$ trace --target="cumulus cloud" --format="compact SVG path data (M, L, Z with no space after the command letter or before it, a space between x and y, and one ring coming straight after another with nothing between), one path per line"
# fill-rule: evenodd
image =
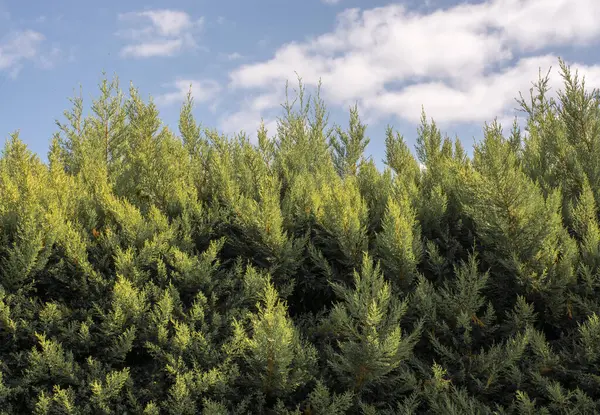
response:
M198 47L194 35L202 27L203 19L193 20L190 15L182 11L161 9L125 13L118 16L119 20L128 27L117 32L118 36L129 42L120 50L123 57L132 57L141 58L173 56L179 53L185 49Z
M506 118L513 112L518 91L527 92L538 75L538 68L545 70L558 64L557 57L547 50L570 46L586 47L600 41L600 27L593 16L600 16L600 2L596 0L489 0L474 4L461 4L450 8L416 12L397 4L365 10L348 9L338 14L335 30L305 41L288 43L280 47L269 60L239 66L230 73L231 90L267 92L282 88L286 80L293 80L297 71L308 86L315 86L321 77L323 84L323 95L329 104L345 106L358 101L365 110L381 116L395 115L410 122L418 122L422 104L428 114L441 123L481 122L495 117ZM600 65L590 66L574 63L572 68L579 69L590 87L600 87ZM552 86L559 87L561 79L553 71Z
M192 96L195 102L208 102L216 98L221 89L220 85L216 81L208 79L203 80L183 79L179 79L165 86L170 87L173 91L159 95L155 100L158 105L163 105L163 106L183 103L191 87Z

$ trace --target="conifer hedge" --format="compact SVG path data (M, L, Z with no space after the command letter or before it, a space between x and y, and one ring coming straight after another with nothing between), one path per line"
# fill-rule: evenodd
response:
M351 110L348 128L330 127L321 97L306 98L302 84L294 105L287 99L276 133L259 128L257 141L242 134L229 138L202 127L193 118L191 95L182 107L177 135L162 125L155 104L143 100L133 86L125 98L116 80L104 79L87 117L81 98L75 98L51 144L45 164L14 133L6 143L0 161L0 413L5 414L493 414L592 414L600 411L600 93L592 91L561 61L564 89L553 99L548 98L548 79L541 77L527 98L518 99L527 117L527 135L515 124L507 135L496 122L485 125L485 134L469 157L458 139L452 141L423 115L414 156L401 135L387 128L384 172L363 154L368 140L356 107Z

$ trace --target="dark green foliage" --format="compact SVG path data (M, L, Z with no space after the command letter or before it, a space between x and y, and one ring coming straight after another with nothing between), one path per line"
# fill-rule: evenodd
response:
M144 101L132 86L126 99L116 81L103 80L89 116L84 117L83 101L77 97L52 141L46 166L13 133L0 156L0 414L9 414L357 414L599 414L600 410L600 93L586 91L583 82L560 61L565 88L556 101L547 98L548 78L541 78L531 91L531 102L519 101L527 117L527 136L514 124L508 138L496 122L487 126L470 159L458 139L451 141L423 114L414 157L400 134L386 130L384 172L363 154L369 141L356 107L351 109L348 129L328 127L326 109L320 97L306 98L301 82L296 104L286 101L275 137L261 126L254 141L243 134L230 138L203 128L194 121L192 96L188 95L179 120L180 137L161 124L155 104Z

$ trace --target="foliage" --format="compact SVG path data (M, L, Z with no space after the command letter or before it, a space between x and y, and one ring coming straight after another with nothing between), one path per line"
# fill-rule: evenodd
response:
M550 414L592 414L600 411L600 93L591 90L561 61L565 89L554 99L548 98L548 78L541 77L520 105L527 117L526 135L514 123L508 137L496 121L484 126L484 137L469 156L458 139L450 140L423 114L414 156L401 135L389 127L384 138L385 156L383 172L364 153L370 141L356 107L351 108L348 128L330 127L321 96L307 97L302 82L295 101L286 100L276 133L261 126L255 139L242 134L230 138L200 126L194 119L191 93L182 107L178 135L161 123L157 107L131 86L127 98L116 80L103 79L88 116L79 96L51 141L47 164L29 151L16 133L9 137L0 158L0 413L71 414L415 414L543 413Z

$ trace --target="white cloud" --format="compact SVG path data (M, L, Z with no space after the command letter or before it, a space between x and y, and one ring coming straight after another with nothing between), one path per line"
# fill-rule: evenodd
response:
M25 59L31 59L35 57L39 51L39 47L41 43L45 38L41 33L30 30L26 31L20 32L13 32L0 42L0 69L6 69L16 64Z
M0 40L0 71L7 71L12 77L16 77L22 66L25 61L31 61L36 62L40 54L40 50L45 38L40 32L29 30L18 32L13 32L4 38Z
M221 90L220 86L216 81L207 79L203 80L179 79L166 86L171 87L174 91L159 95L156 99L157 105L165 106L175 104L182 104L184 101L191 86L191 91L194 102L198 103L203 102L207 102L215 99L220 91Z
M249 137L251 142L256 143L257 141L257 132L261 123L261 113L250 111L239 111L222 118L219 123L219 128L223 133L233 135L243 132ZM277 122L274 117L263 119L263 120L268 136L273 137L277 130Z
M234 60L238 60L244 58L242 57L244 56L237 52L232 52L234 53L231 53L226 56L228 60L232 61Z
M269 110L279 105L285 98L285 90L279 89L264 93L254 95L253 97L244 99L241 110L229 113L219 118L217 127L226 134L236 134L242 131L246 132L252 139L256 139L256 132L260 125L261 118L265 118L264 123L270 135L276 133L276 114ZM195 103L209 103L209 109L213 112L220 101L219 94L223 91L218 82L208 79L197 80L181 78L164 86L171 88L171 92L158 95L155 100L156 104L160 106L168 106L182 104L191 88L191 92ZM269 117L263 117L263 111L269 112Z
M164 10L155 10L151 11L140 12L139 15L149 18L159 34L163 36L178 36L184 31L192 27L193 24L188 14L180 11Z
M269 112L268 110L278 106L284 99L284 95L283 91L274 90L273 91L257 95L250 99L244 100L240 110L226 115L219 120L219 126L220 130L227 134L234 134L243 131L249 135L252 139L256 139L256 134L261 122L261 118L265 118L264 122L270 136L276 132L277 125L275 117L271 115L267 117L263 117L265 111Z
M322 0L323 3L331 5L335 5L341 2L341 0Z
M160 40L125 46L121 51L122 56L128 56L144 58L156 56L172 56L181 50L183 45L182 39L174 39L170 40Z
M38 59L39 66L44 69L51 69L55 67L58 62L64 59L64 53L62 49L58 45L54 45L41 53ZM71 52L66 60L72 61L72 54Z
M202 27L203 19L201 18L194 21L188 14L182 11L161 9L136 12L131 12L119 15L119 20L129 25L126 29L118 31L117 35L129 41L121 50L121 55L125 57L132 57L143 58L163 56L173 56L188 48L196 48L197 44L194 37L197 31Z
M417 123L423 104L428 115L440 123L479 122L510 116L516 106L514 99L520 91L527 94L532 82L537 79L539 66L544 70L558 65L557 57L547 51L560 47L587 46L600 41L600 26L594 16L600 16L600 2L596 0L489 0L475 4L466 4L424 12L410 11L400 4L366 10L348 9L338 14L336 27L333 31L302 42L293 42L281 46L270 60L240 66L230 73L230 87L234 90L267 92L282 88L286 80L294 80L296 70L308 86L315 86L321 77L323 84L323 95L328 104L345 106L357 100L364 109L381 116L392 115ZM600 62L597 66L573 65L586 78L588 87L600 87ZM555 69L551 80L555 88L561 85Z

